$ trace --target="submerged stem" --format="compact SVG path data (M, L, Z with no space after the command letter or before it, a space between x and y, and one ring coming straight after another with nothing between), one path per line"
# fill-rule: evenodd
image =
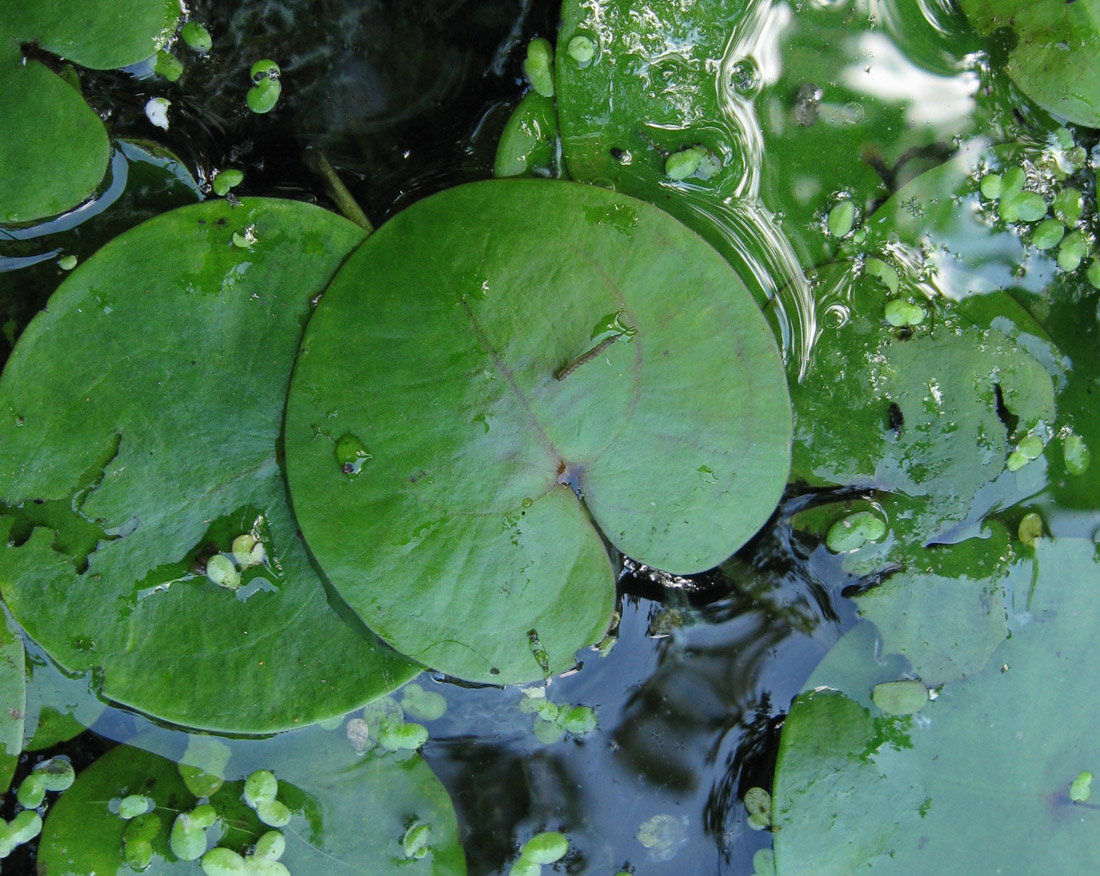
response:
M327 184L330 196L342 215L361 227L369 234L373 232L374 228L364 212L344 184L323 152L317 149L310 149L307 155L307 162L314 171L324 178Z

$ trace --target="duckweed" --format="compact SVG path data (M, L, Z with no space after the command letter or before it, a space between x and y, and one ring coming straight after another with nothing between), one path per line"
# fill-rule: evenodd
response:
M1066 272L1071 272L1075 270L1089 253L1089 244L1087 239L1081 231L1075 231L1064 237L1059 248L1057 260L1059 266Z
M283 827L289 823L291 814L287 806L278 800L273 800L259 803L255 808L258 819L265 825L276 828Z
M267 770L256 770L246 777L244 788L244 798L246 803L254 809L264 803L270 803L276 799L278 788L278 783L274 774Z
M148 812L153 808L154 804L152 800L144 795L136 794L131 794L121 799L118 804L117 815L124 820L129 820Z
M69 761L61 757L54 757L37 764L33 769L32 774L38 776L45 790L51 792L60 792L68 789L74 783L76 776L75 770Z
M279 861L263 858L250 857L246 859L246 873L250 876L290 876L290 871L286 866Z
M1002 178L1000 174L992 173L988 173L981 177L979 184L979 188L983 196L991 200L996 200L1001 196L1002 190Z
M1084 207L1084 200L1080 191L1072 187L1065 187L1058 192L1052 201L1052 210L1055 217L1061 221L1068 227L1074 226L1081 217Z
M183 74L184 68L182 62L168 51L161 51L156 54L156 59L154 63L154 72L165 79L170 82L175 82L179 80Z
M1044 447L1044 442L1038 435L1030 434L1019 441L1015 449L1030 460L1034 460L1042 454Z
M43 821L36 810L26 809L17 814L9 823L10 834L8 838L16 845L25 844L39 835L42 829Z
M559 708L557 722L565 731L577 736L585 735L597 727L598 721L595 710L590 707L581 705L576 705L563 709Z
M246 96L246 104L251 111L258 114L265 114L273 110L281 94L282 87L279 77L281 72L279 67L272 59L262 59L252 65L250 73L254 85L249 90Z
M577 35L570 39L567 47L567 51L570 56L579 66L584 67L588 66L594 58L596 51L596 46L593 40L589 37L585 35Z
M878 541L886 534L886 523L871 511L858 511L833 523L826 534L826 547L834 553L845 553L857 550L869 543Z
M851 199L846 198L838 202L829 212L826 223L830 236L839 238L844 237L852 230L855 220L855 205Z
M264 562L266 555L263 543L250 533L246 533L236 537L232 543L231 549L234 559L242 570L260 565Z
M216 172L211 182L212 188L215 194L223 197L228 194L231 189L242 182L244 177L243 172L237 169L230 168Z
M1006 461L1006 467L1008 471L1015 472L1021 469L1030 461L1028 457L1014 449L1009 455Z
M509 876L540 876L542 868L541 865L521 855L513 864L509 871Z
M1061 241L1065 232L1065 226L1058 219L1044 219L1035 229L1032 236L1032 244L1038 249L1043 250L1050 249Z
M1038 541L1042 538L1043 532L1043 522L1041 517L1038 513L1030 512L1022 518L1018 527L1018 536L1022 544L1029 548L1034 548Z
M60 257L57 264L62 270L69 271L74 270L78 263L77 256L70 254Z
M555 831L548 831L536 834L521 846L521 856L537 864L548 864L556 862L566 855L569 849L569 841L562 833Z
M1087 269L1086 276L1089 283L1095 288L1100 289L1100 260L1092 259Z
M565 732L563 728L554 721L549 721L541 717L536 716L533 723L533 731L536 738L541 744L552 744L557 742L564 738Z
M1081 803L1087 801L1091 795L1091 783L1093 779L1093 774L1089 771L1082 771L1072 780L1069 790L1069 798L1075 803Z
M695 147L687 147L671 154L667 157L665 165L665 173L670 179L678 181L685 179L693 174L699 169L701 157L699 150Z
M1000 201L1000 212L1003 219L1007 222L1034 222L1046 216L1047 208L1045 201L1041 195L1035 192L1023 191L1011 196L1003 197Z
M200 862L203 872L209 876L242 876L248 872L248 867L243 857L229 848L218 847L210 850L203 854Z
M152 842L160 832L162 825L160 817L154 813L147 813L130 820L123 834L123 854L128 865L137 872L143 871L151 865L153 851Z
M204 829L193 823L189 813L180 813L174 821L169 836L169 846L173 854L181 860L187 861L199 859L207 849L207 839Z
M253 856L258 859L279 860L285 852L286 846L285 836L277 830L272 830L264 833L257 841L254 848Z
M44 801L46 790L40 777L31 772L20 784L16 793L18 803L26 809L36 809Z
M211 796L222 786L226 767L231 755L230 748L220 741L206 736L190 736L183 757L183 762L178 763L178 770L185 784L194 796L199 798Z
M401 704L405 712L415 718L427 721L436 720L445 714L447 707L447 700L438 693L425 690L415 683L410 683L405 686L402 693Z
M926 311L920 305L896 297L887 302L884 309L884 316L888 324L896 327L913 326L921 324L926 318Z
M876 277L884 283L892 294L896 294L899 287L899 278L895 269L880 258L871 257L866 260L864 268L866 273L870 276Z
M1080 435L1072 433L1063 438L1063 451L1065 468L1068 473L1075 476L1083 475L1088 468L1091 460L1091 453L1084 440Z
M239 588L241 581L241 577L232 560L221 554L217 554L209 558L206 564L206 577L215 584L230 590L235 590Z
M771 819L772 799L770 794L766 789L754 786L746 791L743 801L748 814L747 823L752 830L763 830L771 827Z
M402 846L405 857L409 859L419 859L424 857L428 851L432 833L430 825L420 822L416 822L407 829L402 839Z
M180 36L184 43L195 52L202 53L210 52L212 45L212 38L208 30L199 22L192 20L184 24L180 32Z
M554 97L553 48L548 40L540 37L532 40L528 46L527 55L523 65L524 74L536 92L545 97Z

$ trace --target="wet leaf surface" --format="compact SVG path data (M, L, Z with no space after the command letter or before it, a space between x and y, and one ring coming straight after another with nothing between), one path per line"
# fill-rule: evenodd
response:
M278 451L286 389L302 325L316 296L363 233L347 221L308 205L277 201L247 201L239 209L214 201L168 213L125 233L73 272L22 337L0 381L0 496L5 506L1 529L13 545L0 553L0 589L28 633L68 672L95 671L102 695L164 720L187 726L242 732L277 730L341 713L411 678L417 668L386 649L329 594L301 544L287 502ZM211 556L230 557L233 539L251 531L263 541L265 560L242 571L239 591L219 587L201 571ZM234 234L252 239L247 249L233 245Z
M614 588L612 568L596 527L619 549L642 562L674 572L700 571L716 565L747 540L771 514L787 477L789 413L785 380L774 340L749 294L723 260L691 232L648 204L591 187L550 181L514 180L464 186L423 201L391 220L356 253L334 281L308 327L292 384L287 423L288 472L296 511L311 549L343 597L384 640L428 665L459 677L502 683L539 678L571 667L575 650L602 637L610 618Z

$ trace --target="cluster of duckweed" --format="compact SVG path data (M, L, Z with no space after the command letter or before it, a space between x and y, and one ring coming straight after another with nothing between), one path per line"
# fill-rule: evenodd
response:
M17 802L22 808L11 821L0 819L0 859L5 858L18 846L26 843L38 836L42 828L42 815L45 810L46 793L60 792L69 788L75 779L75 771L70 762L62 757L54 757L38 763L23 780L16 791Z
M595 710L589 706L569 704L558 704L548 700L544 686L523 689L524 698L519 702L519 709L523 714L533 714L533 731L536 738L541 744L552 744L564 738L566 734L576 737L582 737L596 729L598 722Z
M562 833L555 831L547 831L535 835L525 842L521 848L519 856L509 869L509 876L540 876L542 865L555 863L563 858L569 851L569 841Z
M422 747L429 739L429 731L423 724L405 721L405 708L392 696L385 696L365 706L360 717L353 717L346 722L346 734L356 753L361 755L377 746L387 752L414 751ZM440 710L438 701L432 696L421 690L419 695L406 693L404 701L411 706L410 713L423 709L420 713L440 717L446 709L445 699Z
M197 799L192 809L177 812L169 830L168 848L179 861L198 861L206 876L230 876L235 873L253 876L290 876L289 869L279 861L286 848L285 836L277 829L268 830L259 837L253 847L244 855L228 847L210 846L210 832L217 830L222 817L208 799L224 785L224 772L230 756L230 749L218 740L205 737L191 737L182 762L176 764L185 785ZM153 842L161 834L164 823L152 798L135 792L112 804L118 817L128 822L122 836L124 860L133 871L142 872L151 865L153 858ZM278 780L269 770L256 770L244 780L243 800L255 812L260 822L271 828L285 827L290 822L290 810L278 798Z
M212 556L206 561L205 572L207 578L214 583L227 589L235 591L241 586L242 571L264 564L267 552L255 531L239 535L233 540L229 554L219 553Z
M1085 215L1085 197L1081 190L1066 182L1087 166L1088 156L1084 148L1075 143L1072 133L1067 128L1059 128L1053 135L1047 149L1035 160L1035 179L1030 180L1024 166L1015 164L998 173L989 172L982 175L979 181L979 191L985 200L996 205L997 214L1003 222L1030 227L1030 244L1040 251L1056 250L1056 260L1059 268L1068 273L1075 271L1094 251L1094 239L1083 219ZM1090 258L1085 276L1093 287L1100 288L1100 259ZM1047 194L1034 190L1043 180L1049 180L1050 190Z
M1033 431L1021 437L1006 459L1006 468L1012 472L1018 471L1032 461L1043 455L1049 440L1057 436L1061 441L1065 471L1072 476L1079 476L1085 474L1091 462L1091 452L1083 438L1067 426L1059 430L1056 436Z

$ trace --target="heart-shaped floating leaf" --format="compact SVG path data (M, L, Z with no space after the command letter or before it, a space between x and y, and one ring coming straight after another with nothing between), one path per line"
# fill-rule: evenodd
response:
M0 531L11 544L0 552L0 589L22 627L67 671L98 670L102 695L177 724L253 734L338 715L410 678L417 669L385 648L328 594L301 544L287 502L277 449L293 359L311 304L363 233L349 222L306 204L260 200L232 210L225 202L204 203L165 214L123 234L73 272L22 336L0 381L0 500L5 503Z
M572 666L575 649L599 639L608 624L614 594L614 573L596 527L621 551L649 565L684 574L711 568L739 547L768 519L787 481L791 411L777 346L750 295L722 258L689 230L650 205L601 189L551 181L511 180L461 186L425 200L391 220L362 247L336 277L312 319L296 367L288 407L286 442L294 507L310 547L340 593L376 632L404 653L456 677L505 683L537 678Z
M816 872L822 874L948 872L1071 872L1090 868L1100 855L1100 824L1095 806L1073 803L1069 788L1081 772L1100 768L1100 740L1095 732L1100 712L1093 690L1096 627L1100 617L1095 543L1085 539L1042 540L1036 548L1038 572L1032 592L1030 575L1010 599L1014 635L999 646L983 673L945 687L913 717L884 715L871 701L874 686L899 680L900 661L880 659L873 625L860 625L840 641L809 680L784 723L773 800L776 864L779 876Z
M25 656L22 637L17 627L4 609L0 609L0 793L7 789L23 748L24 725L26 701Z
M90 196L105 174L110 151L107 133L98 115L84 102L79 92L37 59L24 58L24 44L91 69L114 69L138 62L155 54L168 40L180 15L179 0L6 0L0 4L0 118L5 119L0 131L0 224L21 223L63 212Z
M343 732L312 728L269 744L227 743L234 750L225 770L226 782L208 797L218 819L207 831L202 848L224 847L244 856L253 853L258 838L269 830L242 801L243 778L257 768L272 771L277 779L276 799L291 811L290 822L282 829L286 848L278 860L296 876L369 873L384 876L462 876L467 872L455 813L447 792L419 754L357 756ZM191 811L201 802L182 780L177 762L137 748L121 745L90 765L49 809L40 843L39 860L41 872L123 874L135 871L125 863L124 836L135 829L116 814L118 800L130 794L142 794L154 802L152 814L160 821L146 835L152 849L146 876L170 876L189 869L199 873L199 862L181 863L169 848L170 831L179 813ZM421 857L407 857L401 840L413 824L427 825L425 852Z
M1100 125L1100 10L1099 0L1080 0L1076 2L1061 0L960 0L960 6L975 28L984 36L1002 28L1011 28L1017 41L1010 53L1006 71L1027 95L1046 110L1074 122L1092 127Z

